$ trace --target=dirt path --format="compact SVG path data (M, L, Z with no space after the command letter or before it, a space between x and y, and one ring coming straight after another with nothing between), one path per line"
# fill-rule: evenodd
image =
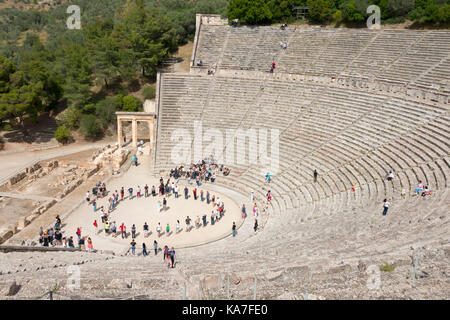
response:
M20 152L0 155L0 185L11 175L36 161L47 160L64 156L75 153L98 148L108 144L114 143L110 141L110 142L100 141L102 142L77 144L60 147L56 149L45 150L33 152Z

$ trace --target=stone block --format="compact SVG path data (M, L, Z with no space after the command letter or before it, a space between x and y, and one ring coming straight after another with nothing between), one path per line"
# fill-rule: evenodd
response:
M15 296L19 291L21 287L21 285L19 285L15 282L17 281L8 281L4 284L0 285L0 296Z
M3 243L13 236L14 232L11 230L5 230L1 232L0 233L0 244Z
M209 290L211 289L215 289L219 288L219 276L215 274L207 274L209 275L205 275L204 282L204 288Z

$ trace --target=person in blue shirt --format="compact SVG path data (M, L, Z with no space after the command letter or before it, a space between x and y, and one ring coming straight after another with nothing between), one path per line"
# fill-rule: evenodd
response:
M168 255L169 253L171 268L174 268L175 258L175 251L173 247L169 250Z

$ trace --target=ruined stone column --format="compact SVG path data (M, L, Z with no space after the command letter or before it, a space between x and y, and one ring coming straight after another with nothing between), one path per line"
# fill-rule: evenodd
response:
M138 143L137 140L137 121L138 120L134 119L132 121L132 138L133 146L135 146L136 147Z
M118 142L119 148L121 148L123 144L122 127L122 122L118 116L117 119L117 130Z

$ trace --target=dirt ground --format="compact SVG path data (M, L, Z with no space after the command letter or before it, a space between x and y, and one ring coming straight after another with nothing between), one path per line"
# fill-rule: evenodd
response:
M10 186L7 185L0 188L0 192L5 192L23 195L39 196L44 197L53 198L63 190L71 180L81 175L82 169L80 168L76 169L72 172L68 172L71 167L82 165L91 160L93 154L96 149L92 149L40 162L44 169L48 162L54 160L58 160L60 166L49 172L49 174L30 182L26 178L14 185ZM33 200L4 197L0 197L0 231L6 229L11 226L15 226L19 219L30 215L33 210L46 202L45 200ZM63 201L67 198L70 198L70 194L54 207L58 207L57 211L63 210L74 204L74 201ZM78 188L71 193L77 193ZM52 207L49 211L55 212ZM83 189L82 194L86 191ZM43 216L47 215L44 212Z
M180 47L178 51L175 55L175 57L179 57L183 59L183 61L179 63L174 64L174 71L177 72L189 72L190 70L190 61L192 53L193 47L193 42L190 42L185 45Z
M28 216L34 208L40 204L41 202L33 200L17 199L12 198L0 197L0 232L16 225L17 221L21 218Z

